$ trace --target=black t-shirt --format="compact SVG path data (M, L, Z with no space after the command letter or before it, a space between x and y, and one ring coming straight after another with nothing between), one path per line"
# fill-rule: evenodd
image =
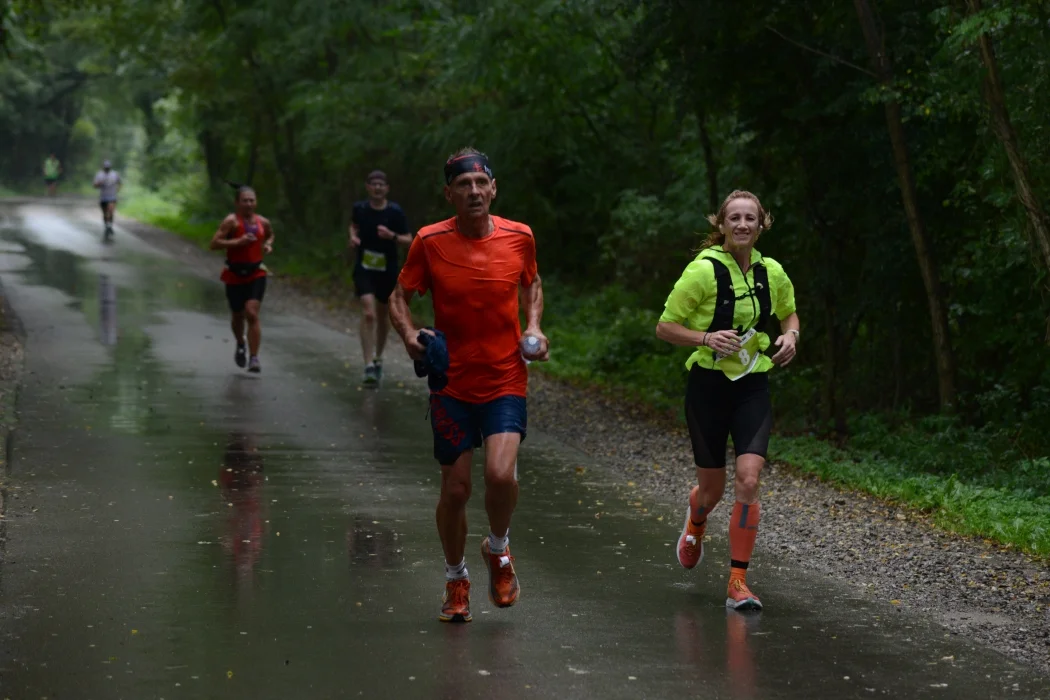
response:
M359 247L356 265L358 269L382 270L385 262L385 271L396 273L398 269L398 245L396 239L385 240L378 236L378 226L383 225L397 234L409 233L406 215L397 203L388 201L387 206L381 210L374 209L367 200L353 204L352 221L358 228L358 233L361 243ZM380 257L386 257L384 262Z

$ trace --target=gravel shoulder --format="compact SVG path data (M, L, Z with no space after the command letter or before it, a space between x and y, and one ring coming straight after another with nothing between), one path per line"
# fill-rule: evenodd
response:
M756 552L755 581L760 582L762 557L769 554L781 562L796 562L814 574L832 579L903 614L917 615L944 625L950 633L973 638L1045 674L1050 674L1050 565L979 539L958 537L932 526L924 515L862 494L839 490L780 463L773 461L763 473L761 528ZM695 479L685 428L614 393L568 384L534 371L530 376L529 425L588 454L594 465L646 494L663 511L678 513ZM356 349L356 314L350 289L312 287L282 279L267 290L267 308L279 311L292 311L352 336L347 347ZM161 229L120 217L119 227L170 253L199 274L216 279L221 266L219 258ZM725 537L729 507L723 504L712 518L708 537ZM386 364L409 370L410 362L397 343L392 343ZM669 539L678 536L669 524Z

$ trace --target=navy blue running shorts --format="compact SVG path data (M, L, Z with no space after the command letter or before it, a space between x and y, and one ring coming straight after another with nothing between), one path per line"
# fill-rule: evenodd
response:
M485 403L470 403L442 395L430 394L430 418L434 436L434 456L442 466L450 466L465 452L482 446L485 439L494 434L518 432L524 442L526 435L527 417L526 398L518 396L504 396Z

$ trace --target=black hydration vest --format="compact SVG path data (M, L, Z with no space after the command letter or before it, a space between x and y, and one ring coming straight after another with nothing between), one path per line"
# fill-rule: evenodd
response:
M711 257L707 257L714 269L717 288L715 308L711 323L707 329L708 333L724 330L732 330L736 302L753 296L757 298L759 311L758 319L754 327L760 333L765 332L765 327L772 311L772 307L768 281L768 274L764 265L759 262L752 266L755 287L738 296L733 289L731 272L725 264ZM742 326L736 329L741 334L746 331Z

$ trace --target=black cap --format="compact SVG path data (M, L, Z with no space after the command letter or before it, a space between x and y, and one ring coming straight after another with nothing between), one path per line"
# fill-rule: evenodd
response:
M370 173L366 179L366 183L370 183L374 180L380 180L387 184L388 181L385 172L379 170L375 170Z

